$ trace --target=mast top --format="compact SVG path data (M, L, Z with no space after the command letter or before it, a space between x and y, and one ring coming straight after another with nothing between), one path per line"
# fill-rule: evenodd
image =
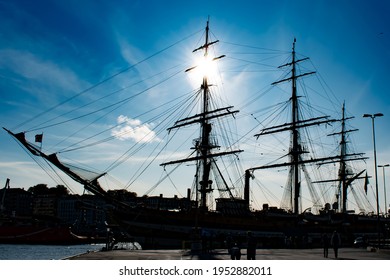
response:
M214 44L220 41L218 40L210 42L209 41L209 18L208 18L205 30L206 31L205 40L205 44L193 50L193 52L195 52L199 50L205 49L204 57L208 55L208 48L209 46Z
M296 39L294 36L292 51L293 50L294 53L295 51L295 47Z

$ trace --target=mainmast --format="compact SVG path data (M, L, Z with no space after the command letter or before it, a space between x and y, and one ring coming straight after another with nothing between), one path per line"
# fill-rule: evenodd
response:
M200 174L196 177L201 179L197 184L197 190L201 195L199 207L201 211L208 211L207 195L213 191L212 184L213 183L210 177L211 166L215 157L240 152L241 150L223 152L219 153L212 153L212 150L219 147L215 140L211 141L212 124L210 122L211 119L233 114L239 111L230 111L231 107L212 109L210 107L210 100L211 96L210 91L210 87L206 73L203 78L200 90L202 95L202 107L200 113L190 117L178 121L168 130L196 123L200 123L200 139L194 140L195 146L194 148L197 152L197 156L195 157L169 162L161 164L162 166L190 161L198 161L199 168L198 169ZM209 49L210 46L218 42L218 40L209 42L209 21L207 21L205 32L205 43L193 51L194 52L201 50L204 50L204 59L208 61ZM216 60L224 57L224 55L211 59ZM194 66L186 70L186 72L198 67Z
M290 158L291 164L290 168L291 180L291 185L293 196L293 213L298 214L300 207L301 180L300 171L300 156L304 152L300 143L300 137L298 127L300 122L299 113L299 106L296 83L298 78L315 73L315 72L306 73L299 75L296 74L296 65L300 62L309 59L307 58L296 60L296 56L295 47L296 39L294 38L292 50L292 60L291 62L281 66L279 68L288 66L292 66L291 74L290 78L281 80L273 83L273 85L286 81L291 81L292 87L292 92L291 101L292 105L291 118L291 137Z

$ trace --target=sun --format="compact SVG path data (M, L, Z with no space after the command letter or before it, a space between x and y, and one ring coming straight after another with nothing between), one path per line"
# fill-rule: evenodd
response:
M211 78L217 74L217 66L215 60L209 56L203 56L197 61L197 65L196 69L194 69L202 78L207 77L207 78Z
M218 68L217 61L220 57L216 58L218 59L205 55L207 56L201 56L197 58L194 62L193 66L185 71L189 73L189 77L191 82L194 86L198 85L206 78L209 82L214 81L215 83L218 79L218 75L219 71Z

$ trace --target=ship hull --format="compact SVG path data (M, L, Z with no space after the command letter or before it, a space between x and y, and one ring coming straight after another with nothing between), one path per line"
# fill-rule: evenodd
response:
M69 227L52 227L44 226L22 225L9 225L11 226L2 225L0 228L0 243L7 244L30 244L53 245L62 245L83 244L90 243L91 239L83 236L79 236L72 233Z
M194 243L212 243L214 247L222 248L227 246L226 241L230 238L240 243L245 243L248 230L257 238L259 247L268 248L274 248L293 247L298 248L314 246L321 246L321 238L324 233L331 233L335 230L339 231L343 238L344 245L348 246L353 244L353 240L360 235L375 239L378 235L378 221L375 217L338 213L323 215L296 215L291 213L249 212L245 215L231 216L216 212L199 213L195 210L182 212L178 211L169 211L153 209L132 209L125 212L118 212L114 213L116 219L131 236L145 248L161 249L174 248L179 249L192 247ZM379 226L381 233L386 234L386 229L390 222L389 218L381 218Z

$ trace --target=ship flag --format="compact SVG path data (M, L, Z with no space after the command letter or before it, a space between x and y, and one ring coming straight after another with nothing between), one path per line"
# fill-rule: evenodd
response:
M42 143L43 137L43 133L35 135L35 142L40 143Z

